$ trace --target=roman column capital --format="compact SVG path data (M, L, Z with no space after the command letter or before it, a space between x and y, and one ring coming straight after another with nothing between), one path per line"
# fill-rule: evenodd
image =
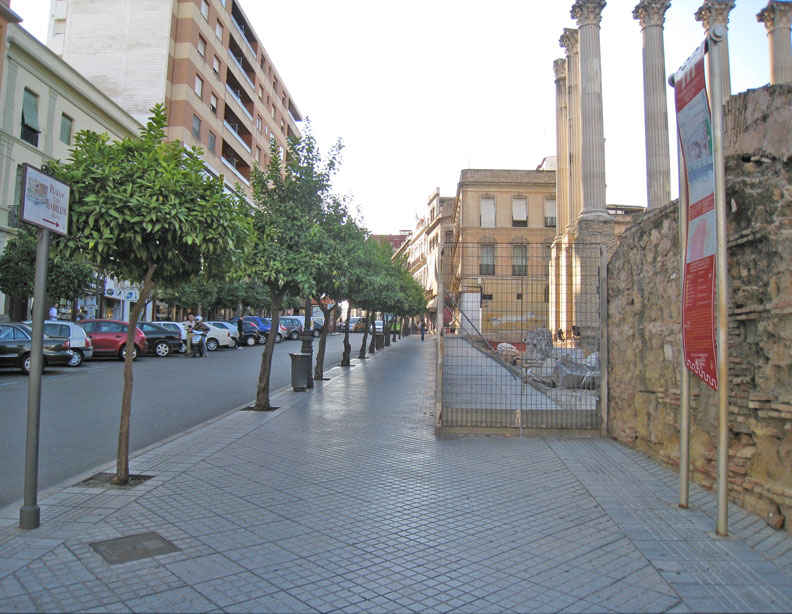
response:
M729 14L735 5L735 0L704 0L703 5L695 12L695 19L701 22L706 31L717 25L728 26Z
M671 4L671 0L640 0L633 12L633 17L640 22L642 29L653 26L664 26L665 14Z
M566 60L560 58L553 61L553 67L556 81L565 80L567 76L566 65Z
M601 20L601 14L606 4L606 0L576 0L571 9L571 17L576 20L579 28L585 26L598 26Z
M769 33L776 29L783 28L789 30L792 26L792 2L785 1L771 0L766 7L757 14L757 21L765 25Z
M566 50L567 56L575 55L579 53L579 38L577 29L565 28L562 35L559 40L560 46Z

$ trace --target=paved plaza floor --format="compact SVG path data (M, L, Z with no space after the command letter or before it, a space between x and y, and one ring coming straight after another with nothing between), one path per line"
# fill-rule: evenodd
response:
M142 452L131 461L132 472L154 477L129 491L76 486L86 475L41 494L41 528L27 532L17 528L19 503L0 510L0 612L57 611L176 612L792 612L792 539L736 507L730 507L731 537L714 537L715 497L694 485L689 510L677 509L677 475L634 451L606 438L458 437L439 441L434 434L434 342L412 337L403 340L349 369L333 368L328 380L309 393L280 392L275 398L282 408L272 413L237 411ZM161 536L172 552L111 564L101 554L104 540L152 533L138 553Z

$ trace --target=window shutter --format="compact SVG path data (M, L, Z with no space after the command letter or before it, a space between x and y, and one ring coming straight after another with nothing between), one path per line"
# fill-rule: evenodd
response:
M485 197L487 198L481 198L480 204L481 210L480 223L481 227L495 227L495 198Z
M512 209L513 221L527 221L527 200L524 198L513 198L512 201Z
M29 129L40 133L38 118L38 98L34 93L26 89L24 90L23 105L23 123Z

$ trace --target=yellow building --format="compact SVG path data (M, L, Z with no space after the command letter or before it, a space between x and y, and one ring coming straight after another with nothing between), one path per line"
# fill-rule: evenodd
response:
M446 251L444 261L446 285L451 294L453 304L446 307L455 313L455 326L468 333L480 334L491 342L520 342L530 330L548 327L550 246L556 234L555 170L488 170L468 169L462 171L454 204L454 242Z

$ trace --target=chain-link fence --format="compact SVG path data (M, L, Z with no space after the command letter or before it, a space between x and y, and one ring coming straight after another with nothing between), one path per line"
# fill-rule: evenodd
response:
M445 332L442 341L442 426L536 429L599 429L601 424L599 401L600 381L600 276L602 250L598 245L503 243L458 243L445 246L442 264L443 271Z

